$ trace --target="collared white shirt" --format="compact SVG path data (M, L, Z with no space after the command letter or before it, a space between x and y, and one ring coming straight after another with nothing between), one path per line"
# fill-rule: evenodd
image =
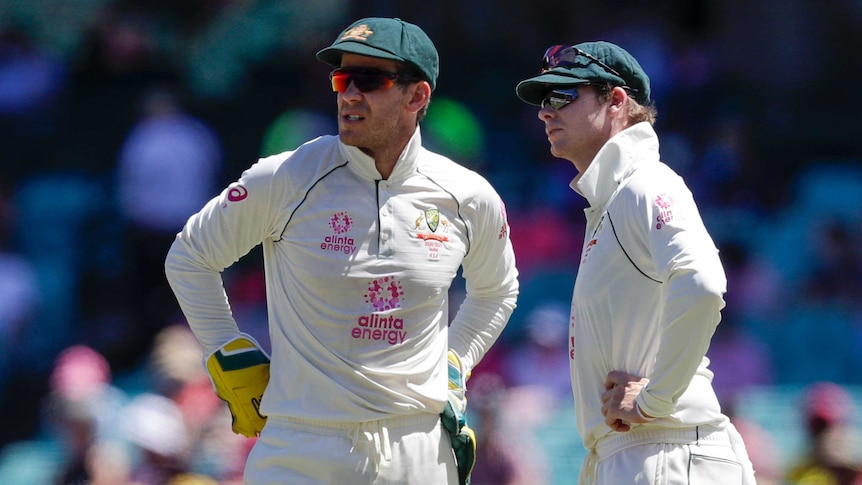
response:
M498 337L515 306L518 289L517 274L502 201L485 179L444 157L423 149L418 128L387 180L382 179L370 157L332 136L319 137L292 151L260 160L188 221L172 247L166 262L168 278L194 333L208 352L238 333L218 274L258 244L263 244L272 355L271 378L260 409L263 415L337 421L370 421L393 415L441 412L446 399L446 350L452 347L471 368ZM468 295L449 328L448 290L461 265Z
M711 382L712 375L705 354L720 317L726 280L716 247L707 232L690 191L681 178L659 159L658 139L651 125L645 122L634 125L612 137L599 152L589 167L574 180L571 187L587 199L585 238L573 295L570 326L570 364L578 427L587 449L612 432L601 413L603 385L608 372L616 370L651 379L638 398L639 407L649 415L659 417L643 426L680 427L708 424L723 426L728 419L722 415Z

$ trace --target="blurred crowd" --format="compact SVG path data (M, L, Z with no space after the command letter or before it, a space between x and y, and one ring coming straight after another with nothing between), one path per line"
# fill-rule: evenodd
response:
M473 484L568 483L582 451L573 431L566 347L568 305L582 243L583 201L567 187L575 168L550 156L535 110L516 100L514 84L536 71L546 46L601 38L623 45L641 61L651 78L658 111L662 158L688 181L721 254L729 280L726 309L708 354L720 397L749 443L761 483L850 484L862 465L853 398L862 384L862 175L860 100L851 81L862 75L862 65L850 46L862 46L862 4L849 0L768 0L757 2L703 0L621 1L602 6L577 2L507 2L507 9L487 0L403 4L394 1L162 0L0 1L0 416L0 482L23 443L46 443L41 461L15 473L49 473L48 483L239 483L242 461L252 442L231 434L227 410L210 389L200 353L163 278L164 254L186 219L259 157L290 149L318 135L335 133L334 96L327 82L328 67L313 58L350 21L367 15L396 16L421 25L436 43L441 56L441 77L422 130L427 145L486 175L506 201L522 285L519 307L499 342L477 368L469 384L471 412L483 444ZM266 315L259 255L253 254L223 275L240 327L266 344ZM745 405L759 389L784 390L795 399L781 402L804 442L793 448ZM463 287L452 287L452 307L456 306Z

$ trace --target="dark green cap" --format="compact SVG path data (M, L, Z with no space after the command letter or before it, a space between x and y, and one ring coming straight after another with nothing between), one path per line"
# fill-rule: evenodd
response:
M374 17L359 20L347 27L330 46L319 51L316 55L318 59L335 67L340 67L342 53L348 53L393 60L407 64L415 68L434 91L439 70L439 57L434 44L423 30L417 26L397 18L380 18Z
M632 97L641 104L647 104L650 99L650 80L636 59L624 49L612 43L604 41L578 43L574 47L592 56L607 66L605 67L584 55L574 56L574 65L555 67L536 76L520 82L516 87L516 95L526 103L538 106L549 90L593 83L608 83L629 88ZM611 70L616 71L615 75Z

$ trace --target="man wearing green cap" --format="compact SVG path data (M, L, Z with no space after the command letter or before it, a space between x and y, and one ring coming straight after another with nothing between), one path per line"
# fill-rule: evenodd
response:
M569 355L578 431L589 453L581 470L581 484L679 484L720 485L754 484L754 474L742 439L721 409L711 383L712 375L705 354L720 318L726 281L716 246L707 232L690 191L682 179L660 160L658 138L653 128L657 111L650 98L649 78L629 52L612 43L600 41L550 47L544 55L539 75L520 82L515 89L519 99L536 106L554 156L571 161L579 172L569 186L588 200L585 237L571 305Z
M339 136L321 136L292 151L261 159L188 221L167 255L166 273L187 320L206 353L206 365L218 395L229 403L235 432L258 439L248 457L244 479L247 484L466 484L475 456L475 440L465 421L465 378L499 336L515 306L519 285L504 206L498 194L482 176L422 147L419 125L436 84L439 66L436 48L420 27L394 18L366 18L349 25L317 58L335 67L329 78L336 95ZM220 273L258 244L263 245L271 359L252 336L241 333L230 311ZM460 267L466 283L466 295L450 322L448 291Z

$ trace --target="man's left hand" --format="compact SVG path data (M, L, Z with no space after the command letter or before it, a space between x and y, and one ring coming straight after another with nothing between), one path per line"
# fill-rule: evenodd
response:
M643 415L638 411L637 397L650 380L646 378L637 376L618 371L611 371L606 378L604 391L601 396L602 404L602 413L605 417L605 423L615 431L626 432L630 430L632 423L644 423L648 421L649 416Z

